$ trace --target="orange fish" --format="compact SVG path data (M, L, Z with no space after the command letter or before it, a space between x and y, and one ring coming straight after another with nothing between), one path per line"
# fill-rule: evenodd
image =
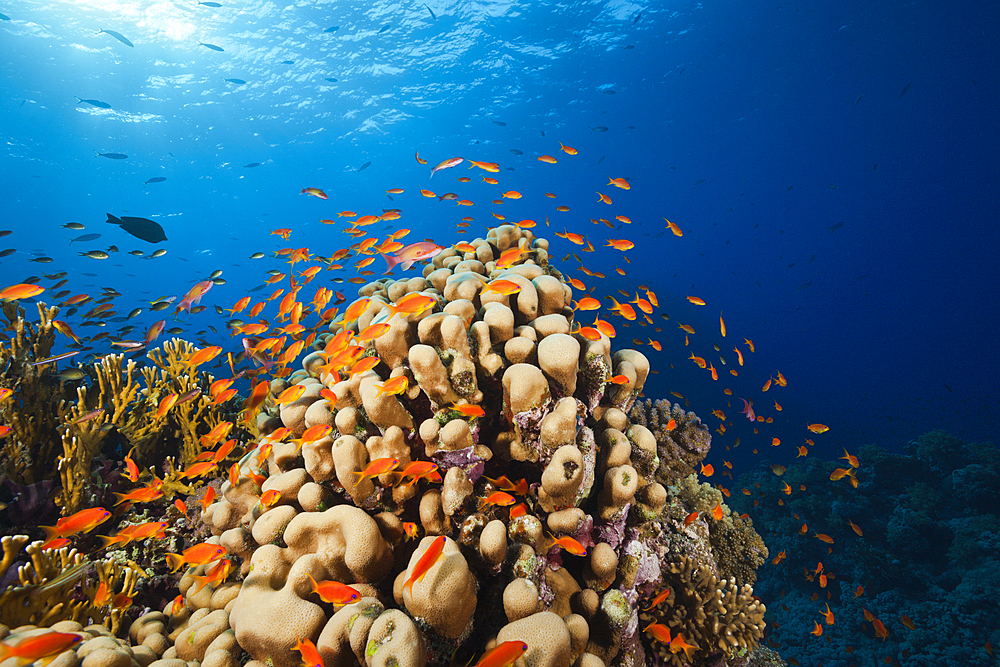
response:
M684 522L685 527L689 526L698 518L700 513L696 511L697 512L692 512L685 517Z
M275 401L276 405L283 405L297 401L306 390L306 385L298 384L290 387L283 391Z
M622 251L626 251L634 248L634 244L632 241L625 239L608 239L605 247L612 247L615 249Z
M837 468L830 474L829 479L832 481L838 481L844 477L850 474L851 471L849 469L841 468Z
M15 644L10 643L11 639L15 639L19 635L9 635L0 646L0 663L10 658L16 658L23 663L34 662L43 658L61 653L81 642L83 638L79 634L73 633L49 632L20 640Z
M182 554L170 553L166 553L165 557L168 563L171 567L171 572L175 571L184 565L203 565L218 559L227 553L226 548L216 544L205 543L201 543L185 550Z
M825 425L816 423L807 424L807 429L813 433L820 434L829 431L829 427Z
M301 190L300 194L305 194L313 196L323 200L327 200L328 196L321 190L317 188L313 187L309 187Z
M10 300L31 298L40 294L45 291L44 287L28 283L22 283L9 286L0 291L0 300Z
M557 159L552 156L548 155L542 155L537 157L537 160L540 161L551 164L557 164Z
M909 617L905 615L901 615L900 618L901 623L906 627L911 630L916 630L916 627L913 621Z
M160 419L164 417L170 409L176 404L179 397L176 393L171 393L163 398L159 403L157 411L154 415L154 419Z
M408 379L404 374L391 379L383 383L378 383L374 385L377 390L377 397L384 395L382 394L395 395L401 394L407 390L408 386Z
M485 416L485 412L483 408L477 405L464 403L462 404L455 403L448 407L458 412L464 416L476 418Z
M659 642L670 645L671 640L671 636L669 628L662 624L654 621L649 624L643 631L647 633Z
M848 453L846 449L844 449L844 456L838 458L843 459L848 461L852 468L859 468L859 461L857 457Z
M364 471L352 473L359 476L358 482L364 479L374 477L393 471L399 465L399 460L395 458L386 457L372 460Z
M130 501L139 503L146 502L159 498L163 495L162 490L163 480L155 479L144 487L126 494L114 493L119 502L115 502L115 506Z
M333 604L335 608L347 605L357 600L360 596L357 590L349 586L339 582L333 581L327 581L317 582L311 575L306 573L313 585L313 592L317 594L324 602Z
M108 510L99 507L79 511L71 516L60 518L54 526L40 526L45 532L47 541L61 537L67 537L84 532L88 532L108 519L111 514Z
M809 633L816 636L821 636L823 633L823 628L819 623L814 621L815 626L813 630Z
M853 531L860 537L864 536L863 535L862 529L852 522L854 521L848 520L848 522Z
M483 655L474 667L509 667L528 650L528 646L525 642L518 640L514 640L501 643Z
M435 538L421 556L413 568L410 576L404 584L403 589L405 591L409 590L412 597L412 587L413 583L421 581L434 564L438 562L442 556L444 546L447 540L446 536L442 535Z
M722 520L724 515L721 504L720 502L712 511L712 515L715 520Z
M611 205L612 201L610 197L602 193L598 192L597 193L599 196L599 201L600 201L606 204Z
M573 538L568 536L557 538L550 534L550 536L553 540L549 548L557 546L576 556L586 556L586 549L580 542Z
M819 612L824 615L826 624L829 625L833 625L835 622L835 618L833 613L830 609L827 603L825 612Z
M670 593L670 589L665 589L658 594L653 599L648 607L643 610L648 611L656 607L661 603L668 597Z
M698 297L692 296L686 296L687 300L695 305L699 305L703 306L707 303L702 299Z
M495 491L487 497L480 499L480 508L487 506L485 505L504 506L509 506L514 504L517 500L512 495L503 491Z
M875 618L872 622L877 636L882 638L883 642L888 636L888 631L884 625L879 619Z
M690 656L688 652L689 649L696 649L699 648L693 645L687 644L682 634L678 633L671 641L669 647L672 653L677 653L681 650L683 650L688 661L690 662Z
M302 658L302 665L305 667L324 667L324 662L315 644L308 638L302 639L300 638L292 649L299 652Z
M824 542L829 544L833 544L834 540L829 535L816 533L814 530L814 536L818 539Z
M702 463L700 473L708 478L714 474L714 467L710 464L706 465Z

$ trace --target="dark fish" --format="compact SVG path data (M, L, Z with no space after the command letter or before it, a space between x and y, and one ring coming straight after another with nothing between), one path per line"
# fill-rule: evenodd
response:
M32 262L43 263L50 263L55 260L51 258L46 256L40 256L28 260Z
M85 372L78 368L68 368L57 374L60 379L68 381L76 381L87 377Z
M845 224L843 221L837 223L833 225L828 228L831 234L832 233L840 228Z
M223 6L220 3L211 1L204 1L202 2L198 2L198 4L203 5L209 7L218 8Z
M286 60L279 63L285 65L289 65L294 64L295 61L293 60Z
M133 250L129 251L129 254L135 256L140 257L144 255L144 252L141 250L135 249L137 250Z
M0 20L8 21L11 20L10 17L7 16L3 14L0 14Z
M61 226L65 228L73 230L81 230L85 228L84 224L77 222L70 222Z
M633 20L633 25L635 25L640 20L642 16L642 12L639 12Z
M213 44L211 44L199 42L199 44L214 51L223 52L224 50L223 48Z
M947 384L943 384L943 385L949 392L954 393L953 389L948 385Z
M878 168L878 163L875 163L873 166L872 170L874 171L875 170Z
M114 252L115 253L119 252L118 246L112 245L106 250L110 253Z
M168 179L165 178L167 177L154 177L144 182L144 185L152 183L159 183L163 182Z
M794 262L789 264L788 264L786 268L792 268L796 266L796 263Z
M810 258L808 263L812 264L811 263L816 260L816 256L814 253Z
M125 216L121 218L116 217L109 213L107 215L107 222L118 225L126 232L136 237L151 243L156 243L167 240L163 228L157 223L151 220L145 218Z
M242 166L245 168L253 168L257 167L261 165L261 163L257 162L253 162Z
M119 160L128 158L128 155L123 154L119 153L97 153L97 156L102 156L111 159Z
M435 14L427 4L424 4L424 7L427 8L430 14L436 22L437 18Z
M859 96L856 100L856 104L860 102L863 96L864 95L859 95Z
M597 162L597 166L598 165L602 162L603 162L606 157L606 155L602 155Z
M70 244L78 241L83 242L95 240L101 237L101 234L92 233L90 234L85 234L70 240Z
M168 250L161 248L153 252L150 256L152 258L157 258L162 256L166 254ZM162 234L162 227L160 230ZM165 237L164 235L164 240L166 240Z
M635 46L633 45L628 45L623 48L626 50L631 50L635 48Z
M904 87L899 95L900 100L902 96L911 89L912 85L912 82L908 82Z
M813 281L809 280L807 282L801 285L798 289L805 289L812 286L812 282Z
M16 249L10 248L2 251L0 251L0 258L8 256L16 252Z
M107 30L101 29L97 34L105 33L110 35L119 41L126 45L130 47L134 47L134 44L128 39L121 34L115 31L111 30Z
M92 106L104 109L111 109L111 105L105 102L99 100L93 99L85 99L77 97L79 101L78 103L86 103Z
M256 252L249 256L249 259L259 259L264 257L264 253L262 252Z
M502 121L493 120L493 124L500 126L506 126L506 123Z
M79 255L88 257L88 258L101 260L106 259L110 256L107 252L100 250L91 250L93 251L83 252L79 253Z
M697 179L699 180L695 181L693 185L697 185L701 184L705 182L705 179Z
M372 163L370 161L365 163L360 167L358 168L357 172L360 172L371 166Z
M387 24L378 30L377 34L382 34L386 32L390 28L390 24Z
M330 77L328 77L324 79L325 81L333 83L338 82L338 79Z
M615 90L611 89L607 89L601 92L603 92L603 94L611 95L613 95L617 92Z
M599 126L595 127L590 127L590 128L592 132L604 132L608 131L609 128L605 126Z
M332 33L336 31L341 27L339 26L333 26L324 30L324 33Z
M7 236L11 234L13 230L0 230L0 237Z
M510 149L511 150L509 151L515 155L523 155L523 153L521 150L515 149Z
M241 79L235 78L228 78L224 81L240 85L242 85L246 84L246 81Z
M787 191L785 192L790 191L792 190L794 186L788 186L787 190L785 190Z

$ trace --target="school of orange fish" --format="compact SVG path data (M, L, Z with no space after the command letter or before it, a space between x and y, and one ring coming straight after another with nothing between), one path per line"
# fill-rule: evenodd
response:
M376 273L368 268L380 256L386 260L388 275L398 265L404 271L444 249L429 240L403 245L411 231L402 227L380 240L366 231L375 223L403 219L403 209L394 208L370 215L343 209L320 222L338 226L354 242L325 256L307 247L283 247L272 254L288 263L288 269L272 271L265 282L275 290L255 303L249 294L224 310L234 318L246 311L252 321L230 320L231 336L242 336L240 349L222 356L222 346L204 344L189 360L190 369L215 361L215 370L229 368L231 377L214 382L209 391L215 404L236 398L235 380L262 376L282 377L292 372L291 366L315 341L318 329L341 317L343 332L326 343L323 370L343 379L368 370L378 358L362 356L363 343L383 335L389 324L374 324L355 334L346 327L364 313L369 299L358 300L342 315L338 307L349 299L339 291L320 285L307 301L303 290L325 270L355 270L348 283L363 284ZM588 338L616 337L617 327L650 326L656 335L664 332L652 318L660 302L649 286L638 285L632 293L621 291L622 301L606 294L607 306L595 295L604 273L587 268L571 246L583 252L597 251L589 235L562 229L554 234L571 245L563 260L574 259L590 284L567 276L568 282L582 294L573 304L577 317L573 332ZM149 347L166 329L165 319L151 326L141 341L117 339L105 331L88 338L77 335L68 323L59 319L54 325L69 341L69 351L35 363L54 364L90 350L103 338L112 348L137 352ZM96 297L59 290L67 284L64 273L45 277L59 280L51 288L55 302L72 316L86 303L94 307L81 315L82 325L114 316L112 300L121 295L112 289ZM204 543L167 557L174 572L184 566L214 564L199 581L202 586L226 581L232 566L221 546ZM207 451L182 474L192 481L219 472L219 464L235 450L236 439L225 440L233 425L226 421L202 439ZM96 529L112 515L104 508L90 508L61 519L54 527L45 527L48 548L69 544L73 536ZM34 660L62 649L68 640L59 632L29 645L0 646L0 660L9 655ZM164 536L165 522L148 522L101 538L107 547ZM505 202L523 198L521 192L503 189L497 177L481 174L482 182L498 188L491 215L494 220L527 229L539 224L531 218L510 222L499 211ZM174 315L195 314L207 308L199 303L216 282L211 279L200 281L179 299ZM506 642L484 655L476 667L510 666L526 648L519 642ZM723 387L721 368L728 366L719 342L713 342L714 353L686 357ZM340 582L313 582L315 592L334 605L348 604L358 593ZM244 403L243 418L250 424L265 403L270 382L258 378ZM127 494L118 494L118 504L150 502L162 496L162 480L156 478ZM499 163L453 157L431 168L431 176L464 163L489 175L500 172ZM0 289L0 301L40 297L47 289L30 281ZM434 299L414 292L391 307L395 313L419 313L432 305ZM402 472L399 482L440 479L433 464L418 461ZM487 504L513 505L520 484L501 478L498 492L481 501ZM861 462L845 450L846 467L833 471L830 481L846 480L856 489ZM753 424L753 434L775 419L757 413L754 398L741 398L740 414ZM644 629L652 640L667 643L674 652L689 650L682 636L673 638L655 623ZM745 338L731 348L737 358L728 375L738 377L747 355L755 352L754 342ZM476 203L453 192L440 194L421 188L418 195L467 208ZM419 579L440 555L443 537L421 559L407 585ZM246 448L265 459L272 445L290 435L285 428ZM607 238L603 245L619 252L626 265L634 243L626 238ZM633 224L629 215L610 215L590 220L613 230ZM359 475L370 477L394 470L399 461L380 458ZM819 562L813 570L804 569L806 578L824 589L832 576ZM307 639L296 647L309 667L323 664L315 648ZM538 162L552 165L578 156L578 150L560 143L563 156L539 155ZM176 405L194 397L172 395L161 400L154 418L161 419ZM784 374L775 370L761 386L761 393L789 386ZM331 426L313 427L294 441L299 445L326 437ZM122 608L132 602L98 590L94 603ZM685 347L694 347L700 339L692 325L677 323ZM379 391L399 394L407 389L406 376L384 382ZM509 295L519 289L512 281L498 280L488 283L486 289ZM499 268L511 264L529 250L515 247L498 259ZM865 610L865 618L883 640L889 635L883 622ZM278 405L296 400L305 386L294 385L277 398ZM572 553L586 553L579 543L567 537L552 542ZM722 409L713 409L719 436L732 424ZM622 192L632 189L627 179L609 177L606 186ZM662 342L648 336L631 342L663 352ZM137 484L141 473L126 455L127 478ZM457 233L468 233L473 217L465 214L456 224ZM796 446L799 457L807 456L815 441L808 438ZM327 201L328 196L316 187L305 187L300 193ZM825 424L809 423L803 427L816 436L830 430ZM294 229L281 227L270 234L290 242ZM826 626L836 623L829 605L819 611ZM614 208L614 198L597 190L597 203ZM718 332L721 341L732 340L720 313ZM685 236L679 225L663 218L674 238ZM474 252L471 244L460 240L451 246L460 252ZM167 297L150 304L161 311L177 299ZM708 305L701 297L687 294L686 300L698 308ZM812 536L833 548L833 538L814 530ZM457 405L452 407L474 417L478 406ZM716 474L712 464L700 466L706 479ZM805 491L804 485L795 490L786 482L782 491L787 495ZM240 480L236 464L228 471L234 485ZM13 397L10 389L0 389L0 403ZM726 460L721 475L732 477L732 464ZM199 502L204 510L213 500L213 491ZM816 620L812 635L822 636L823 624ZM386 195L405 195L405 188L390 188ZM851 529L861 538L863 530L849 519ZM771 470L780 477L786 469L775 463ZM556 213L570 213L568 205L557 205ZM10 433L10 426L0 425L0 438ZM264 314L273 301L278 304L273 315ZM327 388L322 396L334 402L337 398ZM777 436L768 441L775 448L783 443ZM776 399L767 411L783 410ZM783 551L771 561L776 565L786 557ZM458 176L459 190L471 177ZM804 521L799 533L805 537L810 530ZM176 501L179 510L188 511L182 499ZM724 387L722 395L732 397L732 389ZM260 503L275 502L264 493ZM903 616L902 623L911 628L913 622ZM727 498L730 490L716 484ZM592 323L579 321L585 312ZM698 519L694 512L685 523ZM78 420L96 417L97 411ZM860 585L854 597L864 594ZM427 164L417 153L416 162ZM250 367L237 368L245 360Z

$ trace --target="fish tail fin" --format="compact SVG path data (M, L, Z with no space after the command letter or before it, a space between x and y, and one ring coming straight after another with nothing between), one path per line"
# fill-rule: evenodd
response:
M56 538L60 536L58 531L56 527L52 526L40 526L45 533L45 541L49 542Z
M106 212L107 218L106 222L118 225L122 224L121 220L115 216Z
M387 262L387 270L381 275L387 275L391 274L395 266L403 262L404 261L394 256L389 255L379 252ZM409 267L405 267L404 270L407 268Z
M173 572L179 569L184 564L184 560L182 555L174 553L166 553L165 557L167 564L171 566L171 571Z

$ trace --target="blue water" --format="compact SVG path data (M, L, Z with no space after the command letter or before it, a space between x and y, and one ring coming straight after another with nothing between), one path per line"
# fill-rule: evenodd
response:
M303 246L326 256L351 242L338 225L319 224L345 209L364 214L400 207L404 217L390 224L445 245L483 234L499 210L510 220L535 218L559 258L581 249L553 235L564 230L588 235L598 252L581 256L588 268L605 273L598 295L647 286L659 296L658 333L619 324L618 347L655 336L664 351L639 346L661 373L644 390L649 397L680 393L706 421L719 408L733 424L715 440L712 462L733 461L737 471L760 465L760 454L787 463L807 436L818 443L813 454L832 458L870 442L894 452L929 429L942 428L968 442L994 441L1000 414L997 392L998 174L996 3L890 2L820 3L442 2L223 3L217 8L191 2L109 1L2 3L0 153L3 247L18 251L0 260L5 285L65 270L74 295L115 287L118 317L159 297L181 294L219 268L227 282L205 296L208 311L167 320L190 338L239 350L213 306L229 307L284 264L273 258L249 260L251 253ZM524 198L490 207L499 190L462 166L428 178L430 165L457 155L501 164L500 189L522 191ZM168 241L153 246L103 222L107 213L153 218L165 228ZM724 387L776 420L755 436ZM468 209L420 196L420 188L456 192L477 202ZM684 358L693 352L716 361L718 383ZM616 232L589 221L611 213L633 220ZM721 367L713 351L721 313L728 328ZM638 245L626 256L603 245L607 238L629 238ZM77 254L113 244L121 251L102 262ZM135 338L163 315L147 311L133 320ZM780 371L789 385L761 393L763 383ZM734 344L748 357L737 379L727 374L735 366ZM810 421L828 424L831 432L816 437L803 429ZM298 194L305 187L322 188L329 202ZM685 236L665 235L664 217L679 224ZM454 227L464 214L475 218L466 236ZM68 238L100 232L100 240L69 245ZM168 249L152 261L126 252ZM618 176L630 180L628 193L606 184ZM357 275L349 263L343 272L323 272L322 279ZM686 348L678 322L697 330ZM77 102L77 97L106 102L110 110ZM115 30L135 44L130 47L101 30ZM598 190L615 198L612 208L597 201ZM71 220L86 224L81 232L60 228ZM93 354L110 352L107 340L94 344ZM544 153L559 158L555 166L535 160ZM287 243L269 232L291 227ZM557 141L577 148L577 157L564 154ZM688 294L706 300L704 308L687 303ZM389 201L386 188L406 190ZM96 153L126 153L120 161Z

